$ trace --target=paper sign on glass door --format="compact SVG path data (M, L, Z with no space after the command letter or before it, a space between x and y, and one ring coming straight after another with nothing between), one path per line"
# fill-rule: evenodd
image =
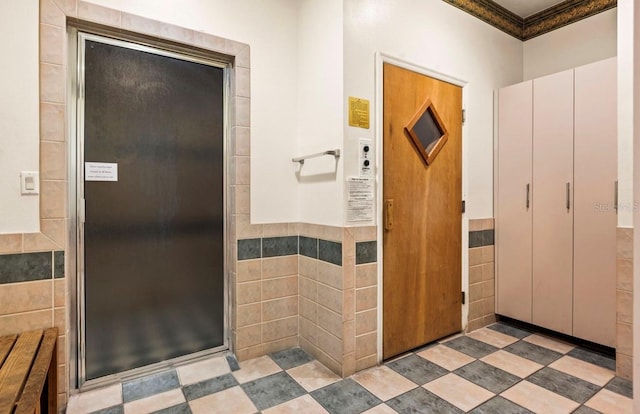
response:
M118 163L85 162L85 181L93 181L118 182Z

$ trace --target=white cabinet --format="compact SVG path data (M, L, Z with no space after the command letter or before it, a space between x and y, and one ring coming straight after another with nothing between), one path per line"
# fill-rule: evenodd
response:
M572 290L573 242L573 204L571 198L573 187L573 145L574 137L573 114L573 70L571 70L533 80L533 174L532 197L533 202L532 285L533 304L532 311L532 323L566 334L572 334L572 305L571 294Z
M574 180L575 184L574 203L574 263L573 336L610 346L615 346L616 307L616 236L617 216L614 208L616 195L614 184L617 179L617 89L615 60L611 59L575 69L575 109Z
M615 247L616 215L613 206L617 171L616 120L616 73L615 58L504 88L499 91L498 120L496 219L496 313L608 346L615 346Z
M510 275L500 279L498 284L496 313L531 323L532 295L532 220L531 197L532 169L532 82L526 82L504 88L499 91L498 109L499 113L498 134L502 137L497 148L498 182L496 189L496 237L496 275Z

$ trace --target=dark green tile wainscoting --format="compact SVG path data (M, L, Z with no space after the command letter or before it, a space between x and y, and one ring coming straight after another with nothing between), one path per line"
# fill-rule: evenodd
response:
M27 253L0 255L0 284L14 283L41 280L64 277L64 251L50 251L48 252Z

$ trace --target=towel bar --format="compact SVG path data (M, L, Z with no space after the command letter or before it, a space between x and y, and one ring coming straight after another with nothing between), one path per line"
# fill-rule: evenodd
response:
M339 148L334 150L329 150L322 152L304 156L293 158L292 157L292 162L298 162L302 165L306 159L314 158L326 155L330 155L334 156L336 160L340 157L340 152Z

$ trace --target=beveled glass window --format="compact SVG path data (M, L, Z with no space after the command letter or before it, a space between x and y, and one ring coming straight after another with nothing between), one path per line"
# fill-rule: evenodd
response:
M447 131L441 119L431 101L428 98L419 109L405 128L405 131L428 166L430 165L447 141L448 135Z

